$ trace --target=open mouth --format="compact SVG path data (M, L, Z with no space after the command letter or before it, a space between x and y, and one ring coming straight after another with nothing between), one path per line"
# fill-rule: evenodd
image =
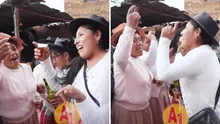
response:
M142 51L144 49L137 49L137 51Z
M11 57L10 61L14 61L18 59L18 57L16 56L12 56L14 57Z
M135 50L140 51L144 50L143 49L143 47L139 47Z
M77 47L78 51L82 50L83 48L84 47L80 45L78 46Z

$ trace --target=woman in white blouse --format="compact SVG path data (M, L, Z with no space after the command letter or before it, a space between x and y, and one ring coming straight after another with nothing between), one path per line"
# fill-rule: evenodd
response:
M68 97L73 99L79 111L83 124L109 124L109 72L110 68L109 59L109 52L106 51L109 49L109 23L102 17L95 15L91 15L86 18L79 18L72 21L70 25L72 31L74 36L76 37L75 42L76 47L80 56L85 60L85 65L81 68L74 81L73 84L61 89L57 94L62 94Z
M190 117L206 107L213 107L216 93L220 78L220 67L217 56L215 52L212 48L212 46L219 46L218 42L214 38L219 29L217 23L204 11L192 18L187 24L185 28L181 33L180 42L180 52L183 57L179 57L178 62L176 57L174 63L170 63L169 58L169 46L171 42L175 35L178 25L176 23L174 27L170 26L165 27L162 29L160 41L158 47L158 51L156 64L157 68L157 75L159 80L173 81L174 80L180 79L180 86L182 94L184 104ZM220 112L220 106L218 103L216 110L218 112Z

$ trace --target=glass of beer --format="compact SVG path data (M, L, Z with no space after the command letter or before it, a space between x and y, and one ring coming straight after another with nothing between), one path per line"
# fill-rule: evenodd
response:
M35 95L33 100L34 104L39 105L37 104L42 104L40 103L44 100L38 95ZM37 112L39 112L41 111L37 109Z
M36 104L40 104L41 103L43 99L38 95L34 96L33 102Z
M48 51L48 44L40 43L38 43L38 49L40 50L41 54L40 58L41 57L44 57L46 52Z

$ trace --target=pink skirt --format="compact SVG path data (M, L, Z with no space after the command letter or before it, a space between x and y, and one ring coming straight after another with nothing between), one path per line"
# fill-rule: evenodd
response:
M159 95L160 104L162 109L163 110L168 107L171 103L169 97L169 89L165 87L162 87Z
M153 122L153 118L150 107L149 106L146 108L142 110L136 111L134 111L128 110L120 106L115 103L113 103L112 108L112 113L111 111L112 116L111 123L114 124L154 124Z
M38 116L37 112L33 112L35 113L29 118L25 121L20 123L11 123L3 121L3 124L39 124Z
M163 120L162 118L163 112L166 107L170 105L170 103L168 95L168 90L164 87L162 87L158 98L154 97L151 97L150 102L150 108L151 108L154 121L154 124L163 124Z

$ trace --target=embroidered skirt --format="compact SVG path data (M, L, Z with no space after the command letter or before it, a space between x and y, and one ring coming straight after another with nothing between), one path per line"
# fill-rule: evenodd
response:
M40 124L57 124L54 118L53 113L54 112L49 111L44 105L42 112L41 110L40 119Z

